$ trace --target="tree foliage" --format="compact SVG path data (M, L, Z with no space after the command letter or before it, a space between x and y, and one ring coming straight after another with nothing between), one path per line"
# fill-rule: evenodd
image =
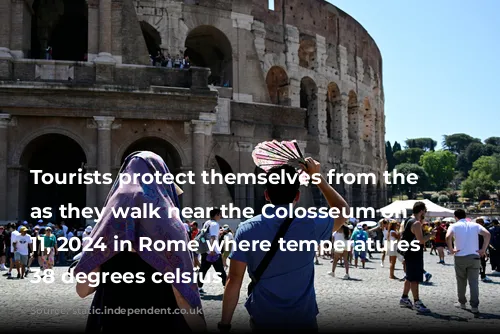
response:
M484 143L487 145L490 145L499 147L500 145L500 137L490 137L486 139L485 139Z
M472 143L481 143L481 139L475 138L463 133L458 133L456 134L448 135L444 135L443 146L450 151L457 154L464 152L467 147Z
M500 187L500 155L497 154L492 156L483 156L475 161L467 179L461 185L464 196L480 200L485 198L489 198L489 193L494 192Z
M425 151L434 151L435 148L437 144L437 141L436 141L431 138L417 138L413 139L407 139L405 142L407 148L419 148Z
M422 155L424 154L424 150L420 148L407 148L409 149L402 150L395 153L394 154L394 159L395 157L397 164L406 163L418 164Z
M395 170L399 173L405 175L405 180L408 175L412 173L416 174L418 176L418 180L415 185L409 184L405 181L403 185L398 179L398 184L393 185L393 189L398 192L402 192L406 194L409 199L416 199L417 193L425 189L428 181L426 172L423 168L417 164L407 163L403 163L396 165Z
M450 183L454 178L456 161L457 159L455 155L449 151L443 150L437 151L428 151L423 154L420 159L420 164L424 169L429 179L429 184L433 189L438 190L447 188Z

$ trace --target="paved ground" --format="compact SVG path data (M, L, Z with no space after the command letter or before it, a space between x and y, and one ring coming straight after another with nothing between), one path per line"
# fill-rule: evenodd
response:
M433 312L429 315L418 315L415 311L400 308L398 304L402 290L403 282L388 279L388 267L381 268L378 253L373 261L367 264L367 269L352 269L351 274L352 279L347 281L327 275L331 265L328 260L320 260L321 264L316 266L316 290L320 313L318 320L320 331L343 330L356 331L397 330L446 330L461 331L500 328L500 276L492 276L493 283L480 283L481 316L476 317L468 311L458 310L453 307L456 297L455 279L451 256L447 258L448 264L444 266L436 264L436 256L431 256L426 253L426 269L433 274L431 284L421 286L421 298ZM78 329L84 330L86 318L85 312L89 309L91 298L81 299L76 295L73 284L65 284L59 278L54 284L32 283L28 280L7 280L1 276L0 287L0 333L6 329L20 331L62 331ZM203 304L210 330L215 330L221 314L222 287L217 284L207 284ZM233 328L235 332L248 330L248 316L244 307L245 291L243 291L234 319ZM58 267L56 274L58 278L68 268ZM396 276L403 276L401 266L398 262ZM343 277L343 268L339 267L336 272L338 277Z

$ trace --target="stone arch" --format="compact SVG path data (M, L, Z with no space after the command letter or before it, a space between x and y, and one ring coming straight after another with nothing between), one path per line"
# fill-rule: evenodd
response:
M168 141L160 137L156 136L143 136L129 144L125 149L121 155L120 164L121 165L127 156L132 153L138 151L150 151L157 154L162 157L170 171L174 175L180 172L182 167L182 161L181 157L179 153L173 145Z
M273 104L282 105L289 105L289 80L288 76L286 72L282 67L278 66L272 66L267 73L266 78L266 82L270 98Z
M312 135L316 135L319 133L318 126L318 103L317 99L318 89L316 84L312 78L308 77L303 77L300 83L300 107L306 109L306 126L308 133Z
M358 104L357 95L352 89L348 95L348 135L349 139L353 140L357 140L359 135L358 112Z
M51 58L57 60L64 60L81 61L85 60L88 48L88 6L86 0L56 0L52 1L34 0L32 7L34 13L31 20L31 35L30 58L41 59L46 59L46 50L49 45L52 49L52 53Z
M341 96L339 88L337 84L333 82L328 84L327 91L327 98L326 102L327 108L327 125L326 123L328 139L330 138L341 141L342 139L342 117L341 100Z
M309 69L314 70L316 57L316 41L311 37L303 37L299 44L298 52L299 62L299 66Z
M227 36L222 31L215 27L210 25L201 25L191 30L186 37L185 44L186 49L185 53L190 59L193 66L209 67L211 71L209 79L209 84L232 87L232 46Z
M47 134L57 134L62 135L68 137L76 142L83 150L87 159L87 163L93 164L94 151L89 148L84 140L78 135L66 129L57 127L44 127L35 132L31 133L22 139L17 146L11 158L11 164L15 166L22 166L22 162L23 154L30 142L34 141L37 138Z
M87 189L85 184L80 184L76 181L71 182L66 179L66 184L59 184L53 181L49 184L39 181L35 183L35 175L29 171L40 170L53 176L57 174L62 175L72 173L85 172L88 157L83 147L75 140L63 134L53 133L46 133L33 138L25 145L19 158L19 163L21 167L19 171L19 199L18 211L19 217L30 217L31 208L36 207L43 208L47 207L52 209L52 217L49 221L56 222L63 220L59 214L59 206L70 204L75 207L82 208L86 206L86 193ZM83 218L64 219L70 226L81 226L86 222Z
M191 160L187 158L185 150L181 146L174 138L162 132L146 131L129 137L126 141L121 144L116 152L113 162L115 168L119 168L121 165L123 157L130 146L131 146L136 142L144 138L156 138L162 140L168 144L168 147L172 152L175 151L177 155L175 157L178 161L181 167L188 167ZM167 165L170 169L171 167Z
M140 25L141 29L146 45L149 54L153 57L161 50L162 39L160 34L153 26L148 23L144 21L140 21Z
M226 160L221 157L217 155L215 155L215 159L221 173L224 177L228 174L233 174L233 171L230 165ZM238 186L234 184L227 184L226 183L227 189L234 204L235 200L235 186Z
M363 120L364 118L363 127L363 139L368 142L372 142L374 123L374 117L370 102L367 96L363 101L363 116L364 114Z

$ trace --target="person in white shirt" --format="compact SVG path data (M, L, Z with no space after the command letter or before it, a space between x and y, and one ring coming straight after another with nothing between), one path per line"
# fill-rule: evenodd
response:
M28 264L28 260L32 252L31 245L32 243L31 236L27 234L28 229L24 226L21 226L19 235L16 235L12 242L14 251L14 260L16 261L16 265L18 273L18 278L22 279L27 276L26 267Z
M201 264L199 272L201 275L201 279L199 279L198 284L199 292L204 294L203 285L203 280L205 276L209 269L213 266L216 272L220 274L222 281L223 286L225 286L227 277L222 260L220 249L215 246L213 251L209 251L201 255ZM222 214L221 209L215 208L210 211L210 220L205 222L202 229L207 229L210 235L210 245L218 241L220 229L218 221L222 218Z
M479 289L480 257L484 256L490 241L490 233L482 226L474 222L470 222L466 221L466 215L464 209L457 209L454 214L457 221L448 228L446 236L446 242L451 254L454 254L455 269L457 284L458 301L455 306L462 309L466 309L466 295L467 282L469 282L471 311L476 314L479 313L478 307L479 303ZM484 236L483 248L479 249L479 240L478 235ZM455 247L453 247L453 240L454 238Z

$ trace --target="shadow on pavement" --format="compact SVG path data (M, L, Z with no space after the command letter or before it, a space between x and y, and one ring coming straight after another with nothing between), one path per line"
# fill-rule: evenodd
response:
M445 315L433 312L429 312L431 313L417 313L417 315L430 317L441 320L451 321L464 322L468 322L468 319L466 318L454 315Z
M202 300L217 300L222 301L223 299L223 294L217 295L210 295L202 294L200 296Z
M477 319L489 319L487 320L494 319L500 319L500 315L496 314L486 313L481 313L481 312L477 314L474 314L474 318ZM471 310L465 310L467 311L472 314L473 314Z

